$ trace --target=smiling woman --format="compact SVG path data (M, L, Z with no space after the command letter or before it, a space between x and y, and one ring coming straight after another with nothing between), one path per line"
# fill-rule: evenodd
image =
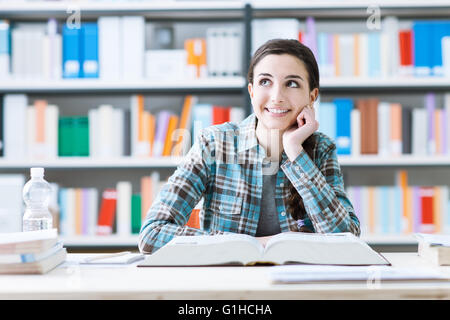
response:
M139 245L141 252L152 253L169 242L174 236L234 233L245 233L256 237L263 244L273 235L282 232L351 232L359 236L359 222L344 189L343 181L336 155L336 148L331 139L317 131L319 125L315 119L314 104L319 92L319 75L317 63L312 52L298 41L277 39L269 41L257 50L250 63L248 74L248 88L254 113L240 123L227 123L206 128L199 135L190 151L160 192L149 210L140 232ZM186 224L194 207L204 198L200 219L201 229L189 228Z

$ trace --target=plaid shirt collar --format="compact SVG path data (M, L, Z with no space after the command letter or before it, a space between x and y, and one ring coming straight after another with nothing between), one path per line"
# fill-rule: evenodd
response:
M256 126L258 120L253 112L252 114L245 119L238 125L239 129L238 149L238 153L241 153L253 148L258 148L259 143L258 142L256 134ZM283 150L280 164L283 164L288 158ZM265 156L264 148L260 147L259 150L261 150L264 156Z

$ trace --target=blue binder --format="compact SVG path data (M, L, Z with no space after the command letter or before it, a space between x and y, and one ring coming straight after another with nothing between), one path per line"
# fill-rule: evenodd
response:
M70 29L68 25L64 25L62 30L63 44L63 58L62 56L63 64L63 78L79 78L81 74L80 62L81 60L80 31L81 29L74 28Z
M351 112L353 108L353 100L346 98L337 98L333 100L336 107L336 140L337 154L346 155L351 155Z
M82 60L81 71L82 77L87 78L99 78L99 69L98 46L98 28L97 23L84 23L81 28L82 40Z

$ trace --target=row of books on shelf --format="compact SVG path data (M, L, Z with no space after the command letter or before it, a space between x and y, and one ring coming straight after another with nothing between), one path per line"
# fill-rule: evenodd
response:
M319 101L316 118L319 122L319 130L327 135L335 141L338 154L345 155L376 154L382 156L395 156L405 154L420 155L446 155L450 153L450 130L447 129L450 123L450 94L444 94L444 104L441 106L436 104L436 95L432 93L427 93L424 98L424 107L405 106L397 102L387 102L374 97L365 99L337 98L329 102Z
M117 108L111 105L104 104L90 110L87 115L77 116L60 116L59 107L45 100L39 99L29 102L28 96L23 94L6 94L3 99L1 140L3 141L2 155L8 159L36 159L41 160L69 156L87 156L103 158L109 157L132 156L140 157L181 156L187 152L199 130L208 126L230 121L239 122L245 118L245 110L239 107L224 106L202 103L198 103L198 97L190 95L186 96L183 103L181 114L166 109L155 113L145 109L145 99L143 95L131 95L129 108Z
M99 17L97 22L89 22L73 25L66 23L59 25L56 19L49 19L47 23L11 23L6 20L0 20L0 78L28 79L97 78L108 81L115 80L166 79L187 79L220 76L236 76L242 74L242 37L239 29L227 27L207 29L203 38L192 38L184 40L184 49L145 49L146 37L156 41L150 31L146 34L145 18L141 16L107 17Z
M427 20L401 21L396 17L385 17L379 29L362 32L356 32L351 27L347 33L333 30L324 33L326 26L316 22L313 17L307 17L304 23L295 18L285 19L253 19L252 24L252 44L253 52L268 39L279 38L297 39L309 47L315 55L319 65L320 72L323 77L359 77L366 78L408 76L443 76L450 77L450 20ZM368 30L364 23L364 30Z

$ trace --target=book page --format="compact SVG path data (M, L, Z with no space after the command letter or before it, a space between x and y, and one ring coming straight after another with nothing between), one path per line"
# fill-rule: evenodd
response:
M320 234L298 233L293 232L275 236L268 242L264 256L264 260L272 261L278 264L292 263L315 264L346 265L389 265L389 262L367 245L366 243L350 233L332 234Z
M263 250L263 246L254 237L243 234L228 234L224 235L218 235L210 236L206 235L196 236L179 236L175 238L154 253L146 257L144 261L137 266L190 266L213 265L225 265L229 264L240 265L245 265L252 262L258 261L261 257Z

